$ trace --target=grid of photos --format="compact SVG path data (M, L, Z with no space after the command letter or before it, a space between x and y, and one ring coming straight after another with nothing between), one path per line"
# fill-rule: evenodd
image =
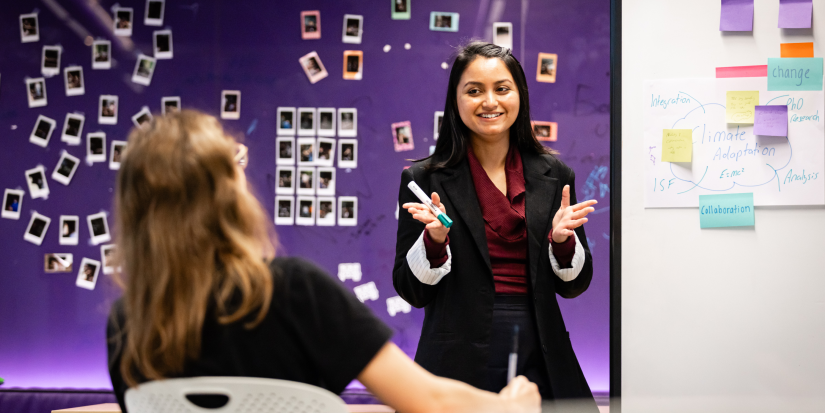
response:
M0 213L3 219L21 220L24 198L27 194L33 199L47 199L50 193L48 178L69 187L83 159L82 155L75 156L65 149L61 149L56 163L51 170L41 164L24 171L26 188L5 188ZM40 77L24 79L28 108L39 108L47 106L46 78L61 77L66 97L85 95L84 67L73 62L65 67L60 63L68 58L60 44L39 46L40 58ZM44 253L44 273L70 273L78 271L76 285L82 288L94 290L100 270L107 274L113 272L114 245L101 245L101 261L83 258L79 266L74 261L72 253ZM87 113L66 113L62 129L57 131L58 121L39 113L29 136L29 142L47 150L53 134L68 146L81 146ZM131 79L134 83L150 86L157 60L173 58L172 30L159 28L153 34L153 54L138 56ZM111 26L116 36L132 36L135 20L140 18L135 9L115 4L111 10ZM85 46L91 46L92 70L107 70L114 66L111 41L86 37ZM81 217L77 215L59 215L58 245L67 246L80 246ZM52 218L30 210L30 217L23 236L25 242L41 245L48 232ZM102 212L86 217L91 244L97 245L112 241L106 212ZM107 161L105 132L93 132L86 135L86 160L88 164ZM97 111L98 123L104 125L116 125L118 118L118 95L99 95ZM34 13L19 15L19 22L21 43L40 42L39 16L36 8ZM148 26L164 26L165 0L146 0L144 24ZM112 141L108 159L110 169L119 169L127 141ZM231 117L240 115L240 92L228 91L224 107ZM141 127L152 121L152 112L145 106L131 118L134 124ZM180 96L162 98L162 113L180 110ZM333 112L324 116L326 128L334 132L329 136L334 137L336 113L333 107ZM333 155L333 144L323 144L325 158ZM317 31L320 36L320 20L317 14Z
M357 112L356 108L310 107L278 107L277 111L276 170L275 225L327 226L357 226L357 197L337 197L337 168L351 169L357 167L358 146L357 131Z

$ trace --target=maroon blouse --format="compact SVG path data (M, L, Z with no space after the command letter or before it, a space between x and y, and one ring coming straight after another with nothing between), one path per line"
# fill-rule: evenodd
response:
M507 188L507 195L503 194L490 179L470 148L468 152L468 159L473 180L485 224L485 229L496 294L527 294L527 235L525 215L525 184L522 161L519 151L511 146L505 162L505 169ZM569 268L575 252L575 238L570 236L564 243L555 243L552 239L552 230L548 237L553 244L553 253L561 268ZM447 260L446 247L449 243L449 237L442 245L432 241L428 232L424 238L425 249L432 268L440 267Z

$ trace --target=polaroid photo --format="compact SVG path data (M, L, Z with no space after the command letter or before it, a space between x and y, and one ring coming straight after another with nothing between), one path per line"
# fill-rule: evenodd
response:
M50 192L45 176L45 171L43 166L39 166L25 171L26 180L31 198L34 199L43 198L47 198Z
M61 137L61 141L65 142L69 145L80 145L82 138L82 132L85 121L85 115L73 113L68 113L65 118L63 131Z
M172 30L161 30L154 32L154 57L159 60L164 59L173 59L172 34Z
M47 105L47 99L45 79L41 77L42 78L26 79L26 84L29 108L42 107Z
M134 70L132 78L132 82L146 86L150 85L156 65L156 59L152 57L141 54L138 57Z
M32 13L30 14L22 14L19 16L20 20L20 27L21 41L22 43L37 42L39 41L39 36L38 13Z
M336 220L336 201L335 197L317 197L316 214L316 226L335 226Z
M413 139L411 129L411 124L408 120L403 122L399 122L391 124L393 136L394 148L396 152L407 151L414 149Z
M363 15L355 15L345 14L344 18L342 40L343 43L354 44L359 44L362 42L363 24Z
M116 246L115 244L108 244L104 245L101 245L100 249L101 257L101 264L104 274L113 274L115 270L114 262L114 258Z
M363 75L363 51L344 50L343 79L356 80L361 80Z
M147 106L143 106L140 111L131 117L133 123L138 127L142 128L149 125L153 119L151 112Z
M20 212L22 208L22 203L24 194L24 190L6 189L5 190L3 201L3 207L1 217L7 219L18 220L20 216Z
M557 54L543 53L538 53L537 80L538 82L555 83L556 79L557 61Z
M434 11L430 13L430 30L436 31L458 32L459 17L459 13L441 12L436 12Z
M78 158L71 155L67 152L63 151L59 160L51 176L53 180L67 186L69 185L77 169L80 164L80 160Z
M104 132L87 133L87 154L86 161L90 163L101 162L106 162L106 136Z
M108 40L94 40L92 46L92 69L111 69L112 62L111 51L111 42Z
M357 216L358 212L357 209L358 201L357 197L351 196L338 197L338 226L357 226Z
M47 232L51 219L36 212L33 212L24 236L24 240L25 240L39 246L42 242Z
M315 162L315 166L334 166L335 158L335 151L336 143L335 139L331 138L317 138L317 154Z
M104 211L99 213L87 216L87 221L91 240L93 245L98 245L105 242L109 242L111 238L108 225L106 213Z
M301 21L301 35L302 39L321 39L320 11L303 11L300 13Z
M299 58L299 62L305 73L312 84L316 83L329 75L324 67L317 53L313 51Z
M109 166L109 170L119 170L121 162L122 157L127 145L126 141L113 140L111 143Z
M62 51L62 46L43 46L42 50L41 71L44 77L51 77L60 73L60 63Z
M55 120L39 114L29 139L29 142L42 147L46 147L48 144L56 124Z
M145 9L144 24L147 26L163 26L165 0L147 0Z
M290 196L275 196L275 212L274 223L277 225L294 225L294 198Z
M69 273L73 271L72 267L73 261L73 254L65 253L52 253L44 255L44 273Z
M85 89L83 72L83 68L80 66L72 66L64 68L64 76L66 96L76 96L85 94Z
M113 21L114 23L113 31L116 36L121 36L128 37L132 36L133 20L133 8L119 7L113 7L114 17Z
M79 241L79 217L71 215L61 215L59 223L60 223L59 232L60 230L59 239L59 245L78 245Z
M295 218L295 225L302 225L306 226L315 224L315 205L316 201L314 196L297 196L297 214Z
M357 166L358 153L357 149L358 141L355 139L338 139L338 168L356 168Z
M297 165L310 166L314 165L317 155L316 138L297 138Z
M317 135L323 137L334 137L336 134L336 108L317 108Z
M296 109L293 107L277 107L277 116L278 122L277 131L277 135L295 135L296 133L295 119Z
M236 90L223 90L221 96L221 119L239 119L240 117L241 92Z
M433 134L434 140L438 140L442 123L443 119L444 113L443 111L435 111L434 116L434 129Z
M357 137L357 108L338 108L338 137Z
M277 180L276 194L283 195L292 195L295 191L295 168L291 166L277 166L276 171Z
M335 177L336 175L336 169L333 167L321 167L317 169L316 194L319 195L335 195L336 185Z
M410 8L411 4L411 0L391 0L391 18L394 20L410 20L411 16Z
M508 22L493 22L493 44L501 47L511 49L512 51L513 45L513 40L512 23Z
M161 101L162 114L165 115L169 113L180 111L181 107L181 97L163 97Z
M82 288L89 290L94 290L100 270L101 265L99 261L94 260L84 257L80 262L78 275L76 281L76 286Z
M295 138L291 137L280 137L276 139L277 144L277 148L276 165L295 165Z
M531 124L533 128L534 133L538 141L557 141L557 122L532 121Z
M99 113L98 120L99 124L112 125L117 124L118 108L118 96L114 95L100 95L99 100Z
M299 121L297 134L300 136L316 136L316 108L298 108L298 119Z
M297 184L296 193L299 195L315 195L315 179L316 173L315 168L311 167L297 167Z

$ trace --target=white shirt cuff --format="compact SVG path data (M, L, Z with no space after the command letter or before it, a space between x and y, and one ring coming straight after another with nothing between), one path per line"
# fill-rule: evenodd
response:
M568 282L573 280L580 274L585 262L585 252L577 236L574 231L575 243L575 252L571 264L573 268L566 268L562 269L553 254L553 249L552 242L549 243L549 256L552 268L555 274L563 281Z
M411 270L418 280L425 284L432 285L436 285L445 275L451 271L451 263L452 257L449 245L446 248L448 257L446 262L438 268L431 268L431 267L426 255L426 250L424 242L424 238L425 230L413 245L406 255L407 262Z

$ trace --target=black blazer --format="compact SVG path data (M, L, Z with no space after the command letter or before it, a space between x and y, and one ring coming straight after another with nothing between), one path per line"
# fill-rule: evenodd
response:
M449 233L453 269L435 285L424 284L415 277L406 261L406 254L424 230L424 224L416 220L405 209L400 209L397 235L396 256L393 272L393 283L398 294L415 307L425 309L425 316L415 361L434 374L459 380L480 388L486 381L495 290L483 218L467 159L455 166L431 172L425 170L426 161L417 163L402 172L399 203L420 202L406 186L413 178L426 194L437 192L446 208L446 213L454 222ZM574 172L554 156L522 153L526 193L525 208L528 244L528 288L533 299L539 335L554 397L558 399L571 398L593 398L572 348L555 295L567 298L577 297L587 289L592 279L592 260L583 226L575 230L586 254L585 265L576 279L565 283L553 272L549 258L549 234L553 218L560 205L563 185L570 184L571 205L576 203Z

